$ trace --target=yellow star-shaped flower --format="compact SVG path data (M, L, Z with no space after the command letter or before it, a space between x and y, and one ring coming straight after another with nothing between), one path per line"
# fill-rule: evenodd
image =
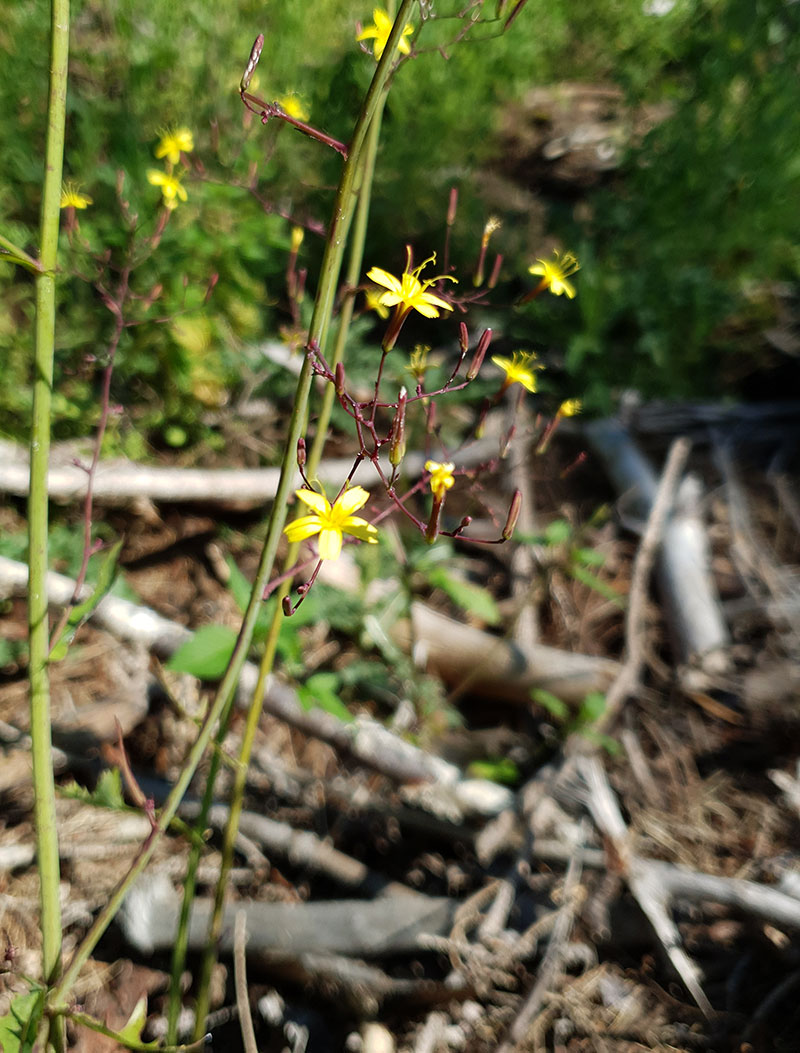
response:
M537 356L534 352L514 351L511 359L501 356L492 356L492 362L504 371L506 375L503 385L504 389L514 383L518 383L531 393L537 393L537 384L536 371L545 367L534 363Z
M163 203L167 209L174 210L177 206L179 201L187 201L187 191L181 184L179 178L169 173L158 170L148 169L147 174L148 182L153 185L162 187Z
M363 519L352 514L365 504L369 498L368 492L359 485L346 490L331 504L323 494L304 488L296 491L297 497L313 510L311 514L299 518L284 528L284 532L290 542L295 543L319 534L318 551L321 560L336 560L341 553L343 534L347 534L371 544L377 543L378 530Z
M356 41L360 42L369 39L374 39L373 48L373 53L376 61L380 60L386 46L393 24L393 20L386 11L376 7L373 11L373 25L365 27L356 37ZM407 39L413 32L413 26L408 22L404 27L401 38L396 49L403 54L410 54L410 47Z
M543 277L540 285L549 288L550 292L557 296L564 294L570 299L574 298L576 294L575 288L567 279L579 269L580 265L574 254L570 252L562 254L556 251L552 260L537 259L536 263L528 267L529 273Z
M399 279L381 268L373 267L366 276L372 281L388 290L380 295L379 302L386 307L396 306L404 315L414 309L427 318L439 317L439 308L452 312L453 307L440 297L427 291L430 286L441 280L457 281L450 276L440 275L423 281L419 281L419 273L430 263L435 261L435 253L412 271L406 269Z
M181 152L191 153L194 148L193 133L186 126L175 129L169 129L163 132L155 151L155 158L160 159L166 157L170 165L176 165L180 159Z
M453 476L454 466L452 462L439 463L429 459L425 464L425 470L431 473L429 481L430 489L437 501L441 501L448 490L453 487L455 481Z
M94 202L90 196L80 192L80 186L70 182L63 185L60 201L60 208L68 208L85 209Z

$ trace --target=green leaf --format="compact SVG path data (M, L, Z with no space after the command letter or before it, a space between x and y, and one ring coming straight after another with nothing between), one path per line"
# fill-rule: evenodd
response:
M606 708L606 699L604 694L600 692L591 692L585 696L580 706L577 718L577 722L580 726L593 724L602 716Z
M479 618L490 625L497 625L500 620L500 613L493 597L489 591L485 588L463 580L450 574L445 567L433 567L427 572L428 581L435 587L442 589L457 606Z
M602 566L606 563L606 558L604 554L594 549L586 548L575 548L572 553L572 558L577 562L586 566Z
M203 680L217 680L223 676L233 653L237 637L236 633L228 627L216 625L209 625L199 628L187 642L180 647L166 664L166 668L171 671L189 673Z
M585 585L619 607L624 609L626 605L625 599L612 587L583 566L573 564L568 569L571 576L576 580Z
M101 601L111 591L117 572L117 561L124 540L119 539L105 554L100 564L97 581L93 590L87 598L71 608L62 635L50 652L49 662L57 662L65 657L78 629L85 620L89 618Z
M141 1039L142 1032L147 1021L147 998L144 994L139 1000L125 1025L117 1034L120 1044L138 1049L158 1049L159 1041L153 1041L149 1043L143 1043Z
M472 777L482 778L505 785L514 785L518 783L520 778L520 772L518 766L511 760L506 757L494 760L485 760L472 762L468 768L468 772Z
M549 712L553 718L560 722L565 721L569 715L569 708L561 699L549 692L543 689L533 689L531 692L531 699Z
M345 723L350 723L354 719L347 708L339 697L338 691L341 684L341 680L338 674L333 672L320 672L309 677L305 684L298 688L298 696L304 708L308 710L315 708L319 708L337 717Z
M6 1014L0 1018L0 1050L4 1053L29 1053L33 1048L38 1026L42 1018L44 1003L44 990L39 987L26 993L18 995L13 999Z
M59 788L59 794L64 797L81 800L94 806L116 810L128 809L124 799L121 775L119 770L115 768L102 771L94 791L90 791L85 787L73 782Z
M566 520L562 519L558 519L550 523L546 528L544 534L546 544L552 546L566 543L572 535L573 529L570 523Z

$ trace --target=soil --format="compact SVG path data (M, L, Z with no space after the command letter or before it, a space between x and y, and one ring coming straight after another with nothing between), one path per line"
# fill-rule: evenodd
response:
M641 1050L787 1051L800 1049L800 928L709 900L677 897L668 905L683 949L697 966L712 1015L697 1007L630 890L625 864L587 819L579 789L549 797L545 775L560 768L568 723L540 705L509 705L446 685L442 710L411 709L395 680L369 694L359 680L346 699L353 712L374 716L454 763L511 760L518 793L516 811L491 819L441 817L412 802L398 783L268 715L261 717L245 809L318 838L369 869L370 881L343 887L334 871L248 839L240 842L228 892L232 902L307 903L373 898L376 879L458 902L453 930L411 953L315 962L307 956L248 956L247 984L259 1050L470 1050L507 1049L630 1053ZM669 621L655 591L646 612L647 669L600 755L627 825L630 850L637 856L792 892L800 882L798 763L800 754L798 576L797 475L770 473L764 448L735 447L734 461L745 490L749 535L741 537L711 443L700 441L690 463L703 480L714 579L733 640L728 670L688 690L673 655ZM157 661L88 623L65 661L52 668L65 953L69 955L134 859L150 829L143 810L99 808L64 791L74 781L91 789L117 760L115 718L121 723L128 760L145 793L159 801L177 777L210 695L194 678L165 672ZM575 544L602 553L602 592L575 578L565 545L544 549L524 601L536 606L541 643L619 660L626 649L624 606L638 544L592 454L576 466L578 435L561 436L537 465L534 483L537 527L562 518L573 524ZM97 513L125 543L121 570L140 602L191 628L217 622L237 629L240 616L225 576L227 554L252 577L263 513L165 507ZM0 678L0 941L5 961L0 982L2 1009L39 969L38 897L27 742L25 659L20 651ZM170 955L137 951L114 925L82 974L75 997L84 1011L120 1029L142 996L148 997L146 1039L163 1035ZM497 634L512 634L516 601L509 574L509 551L456 544L471 580L489 585L503 615ZM344 669L364 656L358 634L348 635L321 622L299 629L307 673ZM213 1049L241 1046L231 956L224 952L215 977L210 1033ZM176 830L160 843L149 869L180 888L189 851L187 836ZM213 830L203 851L198 895L213 896L221 834ZM10 597L3 605L2 636L11 643L25 638L25 603ZM502 880L515 886L511 914L494 932L482 928ZM93 1053L118 1048L112 1038L70 1024L70 1048ZM418 581L424 600L462 620L468 616L442 593ZM668 427L641 437L656 465L662 463L670 436ZM522 1035L503 1046L541 979L545 985ZM24 529L23 508L10 501L2 511L3 534ZM184 979L184 1004L190 1011L200 958L192 955ZM581 855L564 837L577 829L587 852L576 878L569 864ZM236 715L224 748L233 754L241 738L244 717ZM223 764L216 798L225 800L232 772ZM188 795L201 795L209 767L204 763ZM78 511L61 510L54 517L77 524ZM571 922L559 945L554 934L565 917ZM539 786L539 811L523 799Z

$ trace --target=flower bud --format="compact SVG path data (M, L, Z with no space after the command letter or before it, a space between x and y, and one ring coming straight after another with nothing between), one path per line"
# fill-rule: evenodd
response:
M458 190L456 187L452 187L450 191L447 219L447 226L452 227L455 221L458 202Z
M246 91L249 85L256 67L258 63L264 43L264 35L259 33L252 47L246 68L241 79L240 90L242 92Z
M513 494L506 522L502 532L502 538L505 540L510 540L518 520L521 511L522 503L522 490L516 489Z
M345 371L343 362L339 361L336 365L335 370L335 388L337 395L341 398L346 394L345 384Z
M306 445L304 437L299 437L297 444L297 461L298 467L302 469L306 463Z
M392 427L389 451L389 460L393 468L397 468L402 461L406 450L405 421L407 393L406 388L402 387L399 394L396 412Z
M469 335L467 327L465 323L461 320L460 325L460 331L459 340L462 356L466 354L469 346Z
M476 378L481 367L492 338L492 329L485 330L481 336L466 377L469 382Z

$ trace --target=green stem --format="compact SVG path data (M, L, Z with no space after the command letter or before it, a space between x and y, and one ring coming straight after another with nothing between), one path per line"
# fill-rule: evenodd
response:
M414 0L404 0L380 63L377 68L354 132L343 171L323 260L319 289L309 331L308 346L323 348L340 274L342 257L352 215L356 178L361 173L355 229L346 279L348 286L357 284L361 271L371 189L380 131L380 122L387 94L385 89L394 49ZM244 799L247 771L261 713L268 678L272 671L282 617L281 599L289 587L288 580L281 589L259 671L259 676L248 714L237 763L229 815L223 839L221 867L197 993L195 1039L203 1034L209 1003L209 984L222 929L227 879L233 864L236 837ZM281 482L294 476L297 442L301 435L311 380L308 356L300 378L282 466ZM326 390L314 440L306 471L315 474L323 453L335 392L330 384ZM353 298L349 296L344 305L332 361L334 366L342 357L353 309ZM279 514L281 532L286 518L285 508L289 487L278 489L270 525ZM288 562L294 564L297 546L290 546ZM297 413L302 394L303 414Z
M60 871L53 771L48 659L49 647L48 599L46 584L48 565L48 480L55 331L55 287L65 123L69 41L69 0L53 0L51 7L51 54L45 164L40 222L40 261L35 280L35 318L29 503L29 593L28 610L29 636L30 728L35 802L34 806L40 891L43 977L48 984L56 982L61 970L61 917L59 893ZM51 1046L58 1051L64 1047L63 1024L53 1019L49 1028Z
M48 984L58 978L61 965L61 919L59 899L59 862L53 773L48 666L49 634L46 577L48 566L48 472L55 331L55 284L65 123L69 36L69 0L53 0L51 8L51 62L45 166L40 222L40 244L41 267L35 281L36 306L29 504L29 605L30 662L29 667L32 752L38 865L40 880L43 974Z

